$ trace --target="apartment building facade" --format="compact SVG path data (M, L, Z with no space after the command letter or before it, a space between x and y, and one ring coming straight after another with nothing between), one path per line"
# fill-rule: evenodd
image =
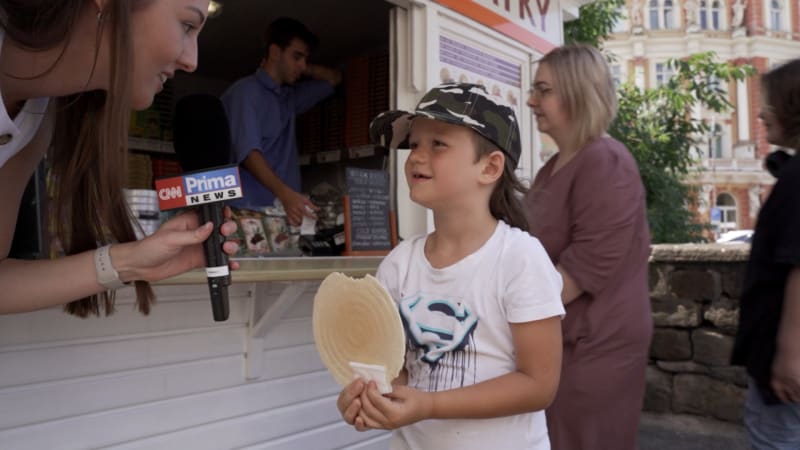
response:
M623 13L624 19L618 22L613 33L602 46L618 58L611 67L616 79L632 82L640 87L655 87L666 81L672 74L666 60L712 50L720 61L752 65L760 74L790 59L800 57L800 2L796 0L627 0ZM687 181L697 187L696 212L700 221L712 223L716 234L729 230L753 228L758 211L774 180L762 167L763 159L775 148L767 143L758 115L762 100L758 75L747 80L722 84L734 108L720 115L698 107L692 114L707 121L711 129L707 136L701 136L697 165Z

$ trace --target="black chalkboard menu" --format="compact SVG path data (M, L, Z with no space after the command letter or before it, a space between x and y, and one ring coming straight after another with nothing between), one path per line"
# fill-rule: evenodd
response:
M393 214L390 209L389 188L389 175L386 171L348 167L345 170L345 185L346 189L345 206L345 231L346 237L345 254L386 254L396 243Z

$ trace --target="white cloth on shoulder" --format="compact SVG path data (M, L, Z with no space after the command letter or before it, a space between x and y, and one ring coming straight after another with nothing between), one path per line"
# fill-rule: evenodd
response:
M12 121L4 105L2 98L2 93L0 93L0 168L31 141L39 128L47 110L49 99L45 97L41 98L28 99L25 103L20 111ZM0 49L2 49L2 43L6 32L0 27Z

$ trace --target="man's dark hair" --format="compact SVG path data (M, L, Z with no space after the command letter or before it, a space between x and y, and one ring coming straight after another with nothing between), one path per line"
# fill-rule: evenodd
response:
M266 52L268 53L271 45L274 44L283 50L287 48L293 39L298 39L304 42L308 47L311 52L318 46L319 40L312 32L308 30L304 24L292 18L286 17L281 17L271 22L267 28L265 35Z

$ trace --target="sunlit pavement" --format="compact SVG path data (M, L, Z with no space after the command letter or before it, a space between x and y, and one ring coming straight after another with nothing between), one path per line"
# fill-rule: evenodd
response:
M639 450L749 450L745 433L742 426L720 421L713 419L687 415L664 415L652 413L643 413L639 433Z

